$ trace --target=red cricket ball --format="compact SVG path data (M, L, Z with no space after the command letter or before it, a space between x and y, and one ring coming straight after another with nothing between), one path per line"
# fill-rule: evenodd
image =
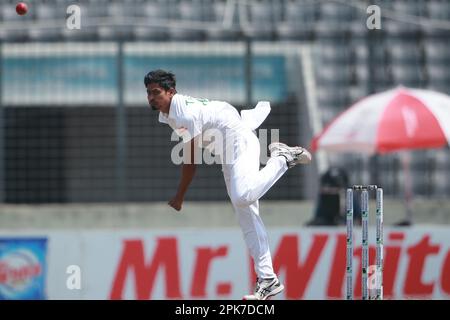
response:
M25 15L27 13L28 9L27 5L23 2L19 2L16 6L16 11L18 15Z

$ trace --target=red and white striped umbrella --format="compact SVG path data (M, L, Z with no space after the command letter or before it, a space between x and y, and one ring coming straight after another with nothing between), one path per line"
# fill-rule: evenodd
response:
M319 149L330 151L343 152L355 152L371 154L378 153L384 153L403 150L445 147L450 141L450 96L438 92L427 90L399 87L394 89L366 97L356 103L337 117L320 133L313 138L312 145L313 152Z

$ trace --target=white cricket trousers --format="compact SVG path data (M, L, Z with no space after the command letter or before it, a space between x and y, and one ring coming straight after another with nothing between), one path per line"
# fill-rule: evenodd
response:
M272 263L267 234L265 227L259 213L259 200L288 169L285 158L280 156L269 159L265 167L260 170L260 147L258 138L253 132L249 132L249 134L245 134L246 144L244 148L238 148L238 154L233 164L223 164L222 169L228 194L233 205L237 219L242 230L245 242L254 261L255 272L259 278L271 278L275 276Z

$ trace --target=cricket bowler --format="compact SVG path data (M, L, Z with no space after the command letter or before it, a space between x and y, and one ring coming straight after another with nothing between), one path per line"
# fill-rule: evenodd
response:
M181 210L185 194L195 174L196 166L194 158L196 143L209 150L220 159L227 191L243 234L244 240L253 259L257 280L254 292L242 298L246 300L265 300L285 290L274 272L267 234L265 227L259 213L259 200L283 175L288 169L300 164L307 164L311 162L311 155L304 147L291 147L279 142L269 144L270 157L265 167L260 170L260 144L254 130L260 126L270 112L270 103L260 101L254 109L244 110L240 113L228 102L199 99L177 93L175 74L162 70L152 70L144 78L148 102L152 109L159 111L159 122L167 124L180 136L190 149L191 159L183 162L178 190L168 204L177 211Z

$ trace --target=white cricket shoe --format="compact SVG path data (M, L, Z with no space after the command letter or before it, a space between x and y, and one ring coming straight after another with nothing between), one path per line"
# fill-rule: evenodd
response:
M269 279L257 279L255 289L253 294L244 296L243 300L267 300L283 291L284 287L276 277Z
M298 164L309 164L312 159L310 152L304 148L298 146L294 147L290 147L284 143L278 142L274 142L269 145L270 156L273 157L281 156L285 157L288 167L291 168Z

